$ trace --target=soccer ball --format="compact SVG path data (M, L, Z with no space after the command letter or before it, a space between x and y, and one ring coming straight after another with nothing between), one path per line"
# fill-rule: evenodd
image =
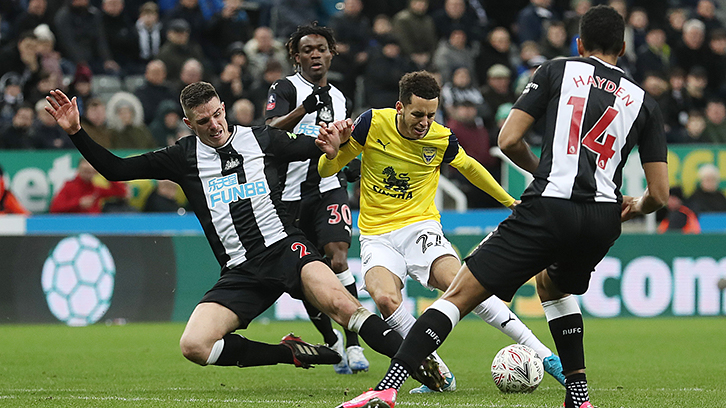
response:
M534 391L543 379L544 373L543 363L535 351L529 347L517 344L513 344L503 348L496 355L492 363L491 372L494 382L501 391L507 393L528 393Z
M114 287L115 265L109 250L99 239L88 233L63 238L50 253L43 266L41 278L42 287L50 310L56 318L71 326L83 326L97 322L106 312L110 306Z

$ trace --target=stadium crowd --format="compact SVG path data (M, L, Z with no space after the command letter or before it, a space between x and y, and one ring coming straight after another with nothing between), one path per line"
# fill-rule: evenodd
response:
M592 5L609 4L622 14L626 22L626 53L617 64L652 94L663 110L668 143L726 143L726 0L512 0L508 2L477 0L164 0L145 2L141 0L0 0L0 149L63 149L72 147L70 140L44 111L48 91L58 88L78 98L84 128L94 140L106 148L152 149L168 145L190 132L183 124L178 98L181 88L200 79L213 83L228 108L231 124L262 124L270 85L294 71L284 43L297 26L315 20L335 30L338 48L327 78L347 96L349 116L354 117L366 109L393 106L398 98L398 80L404 73L425 69L435 73L442 86L441 107L436 119L452 129L466 150L498 178L499 160L489 154L504 118L536 68L547 59L574 55L579 19ZM457 181L468 196L470 208L497 205L452 170L444 174ZM536 146L541 139L536 126L526 139Z

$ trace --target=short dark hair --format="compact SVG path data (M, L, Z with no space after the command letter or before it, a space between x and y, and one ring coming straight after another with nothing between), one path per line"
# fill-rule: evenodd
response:
M337 55L336 44L337 44L335 39L333 30L327 27L319 26L317 21L313 21L311 24L298 26L296 31L292 33L285 45L288 50L290 59L294 61L294 55L299 52L299 43L302 38L308 35L319 35L325 38L328 44L328 47L333 55Z
M180 98L180 102L185 115L188 117L188 111L192 109L207 103L215 97L220 98L214 86L207 82L199 81L201 82L195 82L188 85L181 91Z
M618 55L623 48L625 24L622 16L612 7L600 5L589 9L581 19L580 24L580 37L584 48L588 51L600 51L608 55Z
M412 95L414 95L427 100L431 100L439 97L440 93L440 87L433 74L427 71L418 71L405 74L399 81L399 101L405 105L410 103Z

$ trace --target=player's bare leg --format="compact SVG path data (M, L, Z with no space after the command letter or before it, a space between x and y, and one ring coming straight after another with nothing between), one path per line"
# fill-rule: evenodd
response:
M207 302L198 304L193 312L181 337L180 344L183 355L191 361L201 365L211 365L249 367L282 363L293 364L299 367L308 368L313 364L333 364L339 362L339 356L333 351L323 346L314 346L306 343L292 335L286 336L280 344L270 344L253 341L232 332L236 330L240 324L238 316L229 309L217 303Z
M351 295L357 299L358 295L355 278L349 268L347 260L349 245L347 242L330 242L324 246L325 257L330 260L330 264L331 268L341 283ZM369 367L369 361L364 357L363 349L360 345L357 333L351 331L344 328L345 340L345 346L343 346L340 333L336 331L336 342L342 343L337 348L344 350L347 360L346 362L349 370L354 373L362 371L368 371Z

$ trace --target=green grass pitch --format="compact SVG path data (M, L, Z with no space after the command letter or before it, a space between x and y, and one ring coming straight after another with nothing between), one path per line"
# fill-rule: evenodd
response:
M345 376L336 375L331 367L321 366L305 370L286 365L242 369L231 367L200 367L186 361L179 351L177 344L184 325L175 323L161 323L73 328L57 325L0 325L0 407L302 407L333 407L375 385L388 367L387 358L366 350L372 368L369 372ZM591 400L600 408L663 407L726 407L726 321L722 318L585 319L585 344ZM500 348L511 343L507 337L477 319L466 319L454 330L439 351L457 377L458 389L455 393L428 395L409 395L407 391L417 385L414 380L406 381L396 405L401 407L561 407L565 390L548 375L534 393L525 395L500 393L492 382L489 368L493 357ZM243 334L255 340L275 342L291 330L310 342L318 342L320 337L308 322L274 322L269 324L255 323ZM544 319L525 321L549 347L553 344Z

